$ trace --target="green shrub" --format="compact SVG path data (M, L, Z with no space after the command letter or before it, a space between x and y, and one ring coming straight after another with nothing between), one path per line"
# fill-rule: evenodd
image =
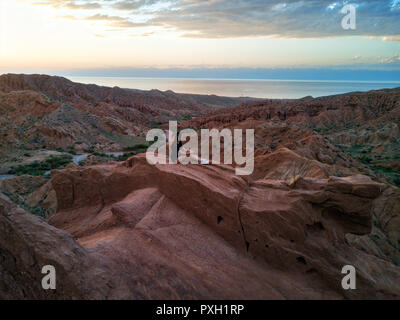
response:
M192 120L192 116L188 115L183 115L185 116L182 116L181 120L186 121Z
M73 147L72 146L68 148L67 151L67 152L71 154L76 155L76 153Z
M16 194L12 194L8 192L3 192L9 199L17 205L24 209L24 210L40 217L45 218L47 217L49 212L44 208L38 206L34 207L29 206L26 202L25 202Z
M94 152L93 155L97 157L108 157L106 154L97 152Z
M127 147L122 150L124 151L142 151L146 150L149 146L146 144L135 144L137 145Z
M147 126L152 129L157 129L161 127L164 123L162 122L152 122Z
M47 171L55 169L59 169L63 168L67 165L72 161L72 157L69 155L64 155L60 156L52 156L41 162L36 161L30 164L25 165L21 165L11 168L10 172L13 174L20 175L27 174L37 176L43 175Z
M117 158L117 161L125 161L129 158L135 155L137 153L131 152L127 152L129 153L125 153Z

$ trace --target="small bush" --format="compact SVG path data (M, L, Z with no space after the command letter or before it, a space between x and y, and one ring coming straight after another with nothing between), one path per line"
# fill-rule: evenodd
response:
M188 115L184 115L181 119L181 120L186 121L192 120L192 116Z
M125 161L129 158L135 155L137 153L131 152L127 152L129 153L125 153L117 158L117 161Z
M123 151L143 151L147 149L148 147L148 145L146 144L138 144L136 145L124 148Z
M147 126L152 129L157 129L161 127L164 123L162 122L152 122Z
M16 167L12 167L10 171L14 174L19 175L27 174L37 176L43 175L47 171L55 169L59 169L63 168L72 161L72 157L69 155L63 155L61 156L52 156L45 160L41 162L36 161L30 164L26 165L20 165Z
M67 150L67 152L71 154L76 155L76 153L73 147L69 147Z

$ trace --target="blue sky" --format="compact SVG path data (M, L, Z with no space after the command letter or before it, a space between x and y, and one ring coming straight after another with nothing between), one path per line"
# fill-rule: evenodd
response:
M400 62L400 0L363 0L345 1L323 0L110 0L90 0L86 1L70 0L0 0L0 72L13 72L116 76L134 76L246 78L310 78L314 77L334 79L356 77L360 80L391 80L399 78ZM341 11L346 4L352 4L356 9L356 30L346 30L342 28L341 21L345 15Z

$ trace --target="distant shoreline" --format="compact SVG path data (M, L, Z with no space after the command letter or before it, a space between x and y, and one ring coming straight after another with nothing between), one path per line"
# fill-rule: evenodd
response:
M62 75L63 74L59 75L65 77L69 79L76 78L101 78L124 79L132 79L163 80L188 80L211 81L252 81L261 82L265 81L288 82L316 82L339 83L390 83L395 84L395 83L400 85L400 81L378 80L374 81L370 80L329 80L307 79L277 79L269 78L271 79L243 78L215 78L177 77L147 77L115 76L76 76Z
M224 97L239 97L243 98L248 97L260 99L299 99L307 96L320 97L347 93L352 92L364 92L373 90L392 89L400 86L400 81L372 81L368 80L364 81L336 80L294 80L272 79L240 79L186 78L150 77L126 77L104 76L100 77L94 76L71 76L63 75L72 81L87 84L93 84L110 87L118 87L127 89L171 91L182 94L214 95Z

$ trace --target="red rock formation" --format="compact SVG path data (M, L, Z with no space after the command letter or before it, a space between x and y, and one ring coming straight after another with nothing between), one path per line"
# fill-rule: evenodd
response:
M351 148L353 144L367 143L372 149L357 148L369 156L395 156L399 121L399 90L381 90L375 92L351 94L324 98L248 103L236 108L217 111L180 126L255 129L255 172L249 177L236 176L233 166L217 165L149 165L143 155L133 157L122 163L110 163L84 167L70 166L66 169L52 172L51 181L29 196L29 202L57 203L57 212L46 221L30 215L10 204L8 199L0 197L0 273L4 276L0 286L0 298L115 299L326 299L400 299L400 211L400 190L383 182L367 164L340 149L336 144L344 144ZM157 110L146 103L165 94L157 91L140 97L144 102L135 106L131 99L138 92L73 84L62 78L7 76L0 83L3 101L12 101L6 107L18 105L15 90L34 90L46 93L38 95L24 91L21 116L16 117L20 126L24 125L30 102L37 112L29 113L37 122L25 132L40 132L53 142L73 140L80 133L97 133L84 127L94 119L100 118L101 127L115 133L121 133L126 124L137 116L140 121L152 118ZM57 291L45 293L40 286L42 264L54 264L58 273ZM341 268L351 264L357 269L357 290L343 290L341 286ZM76 126L57 128L57 117L76 115L89 120ZM396 159L377 159L371 164L384 162L389 168L395 168ZM18 141L22 134L14 129L9 131L11 141ZM104 145L109 142L103 137L93 141ZM163 111L171 112L169 99L167 105ZM57 98L71 105L52 101ZM40 122L42 115L51 122Z
M246 100L238 98L211 97L198 95L177 94L171 91L163 92L157 90L145 91L87 85L72 82L64 78L44 75L27 75L7 74L0 76L0 109L2 116L0 120L0 155L5 155L18 149L23 149L27 147L34 150L44 148L50 149L63 148L73 148L79 152L84 151L80 146L85 143L87 149L93 148L97 151L119 151L124 146L135 143L134 137L142 137L147 131L149 125L172 118L178 119L184 116L198 116L218 107L236 105ZM213 104L208 104L209 99Z
M364 176L322 179L296 177L288 181L278 180L248 180L235 176L232 168L224 166L201 166L149 165L142 155L121 164L100 165L86 168L71 168L53 172L52 183L58 198L58 212L49 219L50 224L71 234L78 242L87 255L100 257L104 265L116 268L104 278L116 284L122 278L126 286L119 291L119 295L130 298L161 299L266 298L398 298L400 269L390 262L347 244L346 235L352 234L362 236L371 233L373 200L380 196L383 186ZM354 265L358 271L357 291L346 291L341 288L341 268L346 264ZM31 244L40 241L42 236L29 231ZM17 256L20 249L8 248ZM33 289L31 297L41 297L39 293L35 294ZM96 285L84 282L84 288ZM52 228L41 222L42 228ZM70 281L66 274L62 281Z

